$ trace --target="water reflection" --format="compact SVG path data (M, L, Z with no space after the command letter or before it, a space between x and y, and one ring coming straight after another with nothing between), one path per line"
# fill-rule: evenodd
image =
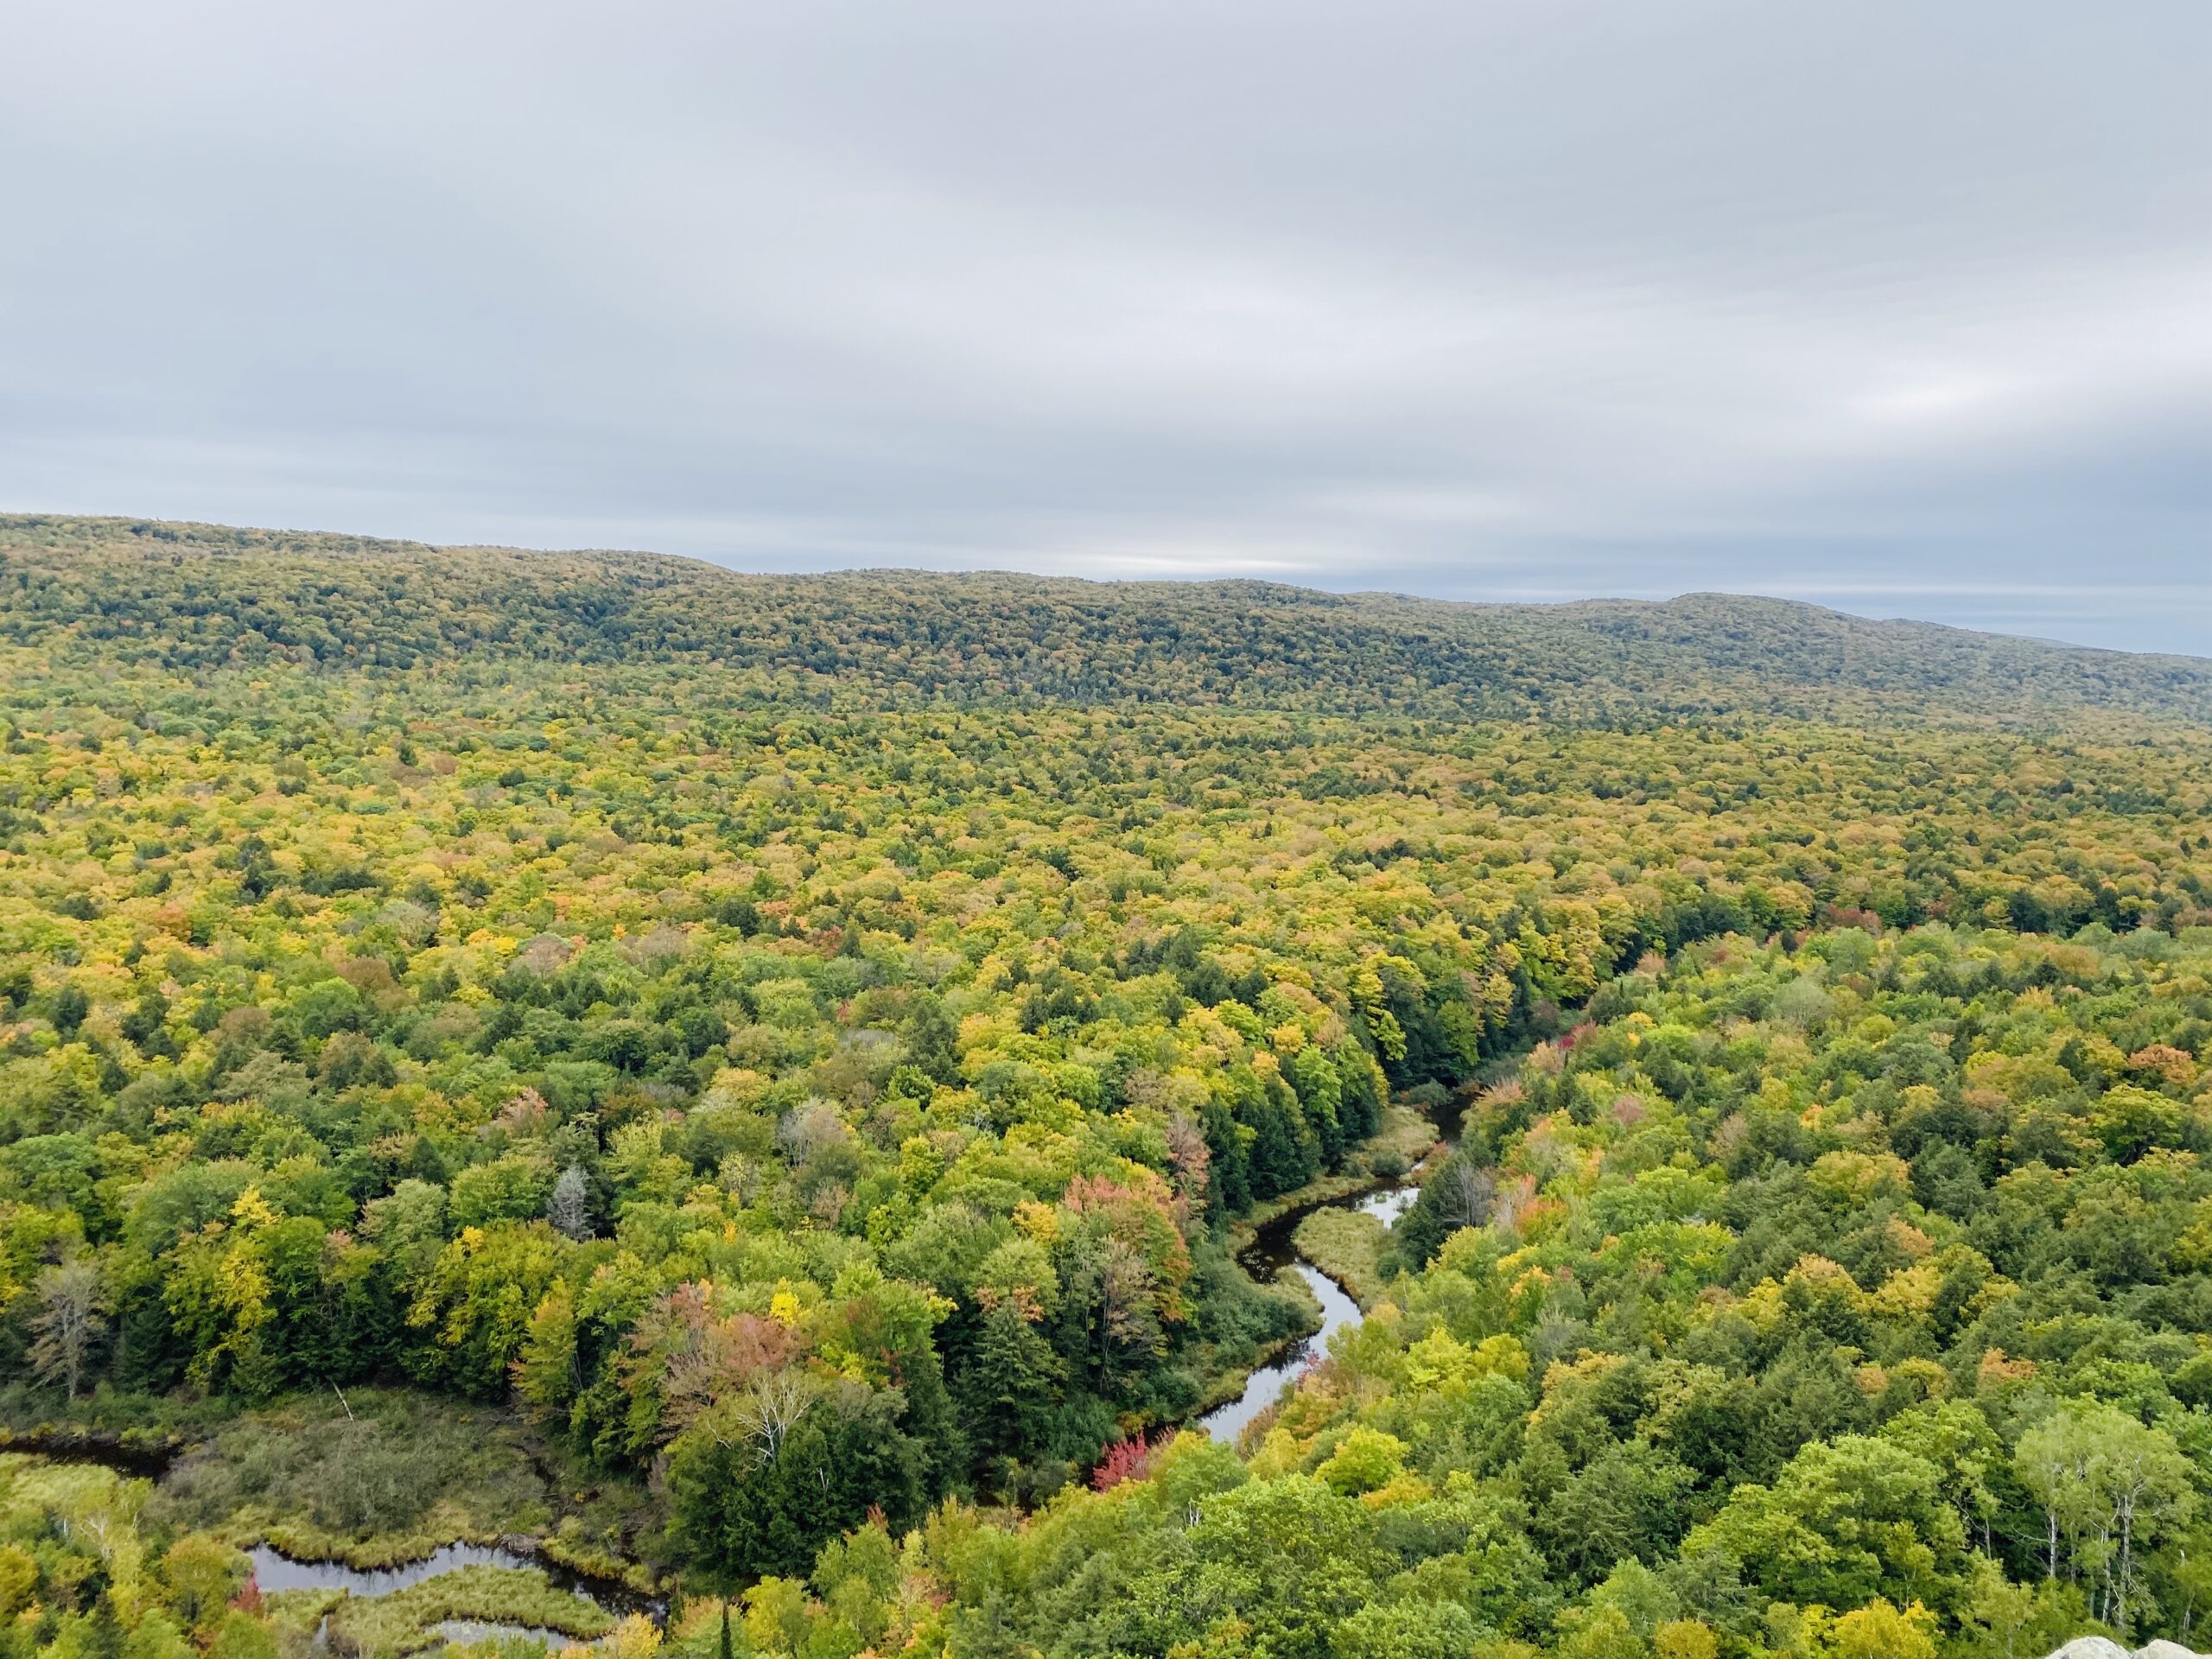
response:
M1356 1322L1362 1317L1355 1301L1324 1274L1301 1260L1285 1264L1268 1277L1278 1278L1285 1272L1300 1275L1319 1301L1324 1317L1319 1332L1295 1343L1274 1363L1251 1372L1242 1395L1201 1417L1198 1426L1216 1440L1233 1442L1245 1426L1277 1399L1282 1389L1310 1363L1325 1353L1329 1337L1342 1325Z
M1317 1209L1345 1206L1392 1225L1413 1206L1421 1192L1416 1182L1298 1209L1263 1224L1239 1259L1255 1279L1262 1283L1278 1281L1285 1272L1296 1274L1310 1287L1323 1309L1320 1330L1287 1349L1275 1363L1252 1373L1241 1396L1200 1417L1198 1426L1217 1440L1233 1442L1244 1427L1278 1398L1283 1387L1326 1351L1333 1331L1362 1317L1355 1303L1343 1289L1299 1254L1294 1238L1298 1224ZM1461 1109L1455 1103L1438 1113L1439 1128L1446 1147L1457 1147Z
M594 1578L539 1556L501 1547L455 1542L439 1548L423 1559L385 1568L361 1570L336 1560L302 1560L287 1556L264 1543L247 1551L257 1585L264 1592L301 1589L345 1590L358 1597L378 1596L410 1587L437 1575L467 1567L485 1566L531 1570L542 1574L550 1585L615 1615L642 1611L658 1623L665 1615L665 1603L615 1580Z
M433 1577L468 1566L543 1568L540 1561L505 1548L456 1542L444 1547L419 1560L383 1569L357 1569L336 1560L296 1560L264 1544L247 1550L257 1585L264 1592L300 1589L327 1590L345 1589L359 1597L378 1596L404 1589ZM570 1586L580 1598L591 1599L581 1587Z
M1370 1194L1354 1206L1359 1213L1377 1217L1387 1225L1392 1225L1411 1208L1419 1197L1419 1185L1404 1185Z

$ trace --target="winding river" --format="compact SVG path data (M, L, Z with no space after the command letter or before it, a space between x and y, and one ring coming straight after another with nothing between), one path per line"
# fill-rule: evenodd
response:
M1320 1306L1323 1319L1318 1330L1287 1347L1274 1363L1252 1371L1240 1396L1200 1416L1198 1426L1216 1440L1233 1443L1246 1426L1280 1397L1283 1387L1326 1353L1329 1339L1339 1327L1359 1321L1361 1312L1350 1294L1298 1251L1294 1234L1306 1217L1325 1208L1348 1208L1392 1224L1410 1207L1419 1195L1419 1182L1409 1182L1300 1206L1265 1223L1237 1258L1256 1281L1278 1282L1286 1273L1302 1280ZM1439 1124L1446 1147L1457 1147L1457 1112L1447 1127Z
M1411 1180L1295 1207L1262 1224L1238 1258L1255 1280L1267 1284L1293 1274L1304 1282L1321 1308L1319 1328L1288 1345L1274 1362L1251 1372L1240 1395L1199 1417L1198 1425L1217 1440L1233 1442L1253 1420L1280 1398L1283 1388L1325 1353L1332 1333L1363 1317L1352 1297L1298 1250L1294 1234L1306 1217L1323 1208L1347 1208L1393 1224L1418 1198L1419 1182ZM337 1561L294 1560L264 1544L248 1551L261 1590L343 1589L360 1597L387 1594L457 1568L480 1565L536 1569L556 1586L618 1615L641 1611L658 1621L665 1616L666 1604L617 1580L586 1575L539 1555L505 1548L455 1542L417 1560L383 1569L362 1570ZM159 1478L178 1452L173 1446L122 1447L71 1438L26 1437L0 1447L66 1460L101 1462L132 1474ZM451 1640L480 1640L492 1636L568 1641L553 1631L452 1620ZM1447 1107L1450 1117L1438 1125L1445 1147L1457 1147L1458 1113Z

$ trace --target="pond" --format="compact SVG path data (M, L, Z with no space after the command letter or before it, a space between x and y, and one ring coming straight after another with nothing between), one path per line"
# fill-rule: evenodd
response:
M359 1570L336 1560L297 1560L263 1544L248 1549L257 1584L263 1592L343 1589L359 1597L379 1596L406 1588L442 1573L471 1566L540 1567L539 1561L512 1550L456 1542L446 1546L421 1560L386 1568Z

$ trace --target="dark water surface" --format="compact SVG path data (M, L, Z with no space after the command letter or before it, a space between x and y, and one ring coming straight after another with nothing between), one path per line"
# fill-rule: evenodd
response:
M37 1432L16 1433L0 1431L0 1453L40 1457L56 1463L94 1464L137 1478L157 1479L163 1476L185 1448L182 1443L155 1439L126 1438L104 1433Z
M1279 1398L1284 1387L1325 1354L1333 1332L1363 1317L1353 1298L1298 1251L1294 1241L1295 1230L1306 1216L1325 1208L1347 1208L1392 1224L1409 1208L1419 1195L1419 1183L1410 1182L1296 1208L1264 1224L1238 1259L1255 1280L1263 1283L1278 1282L1285 1274L1294 1274L1310 1288L1323 1309L1320 1329L1287 1348L1275 1362L1252 1372L1241 1395L1198 1418L1197 1426L1217 1440L1233 1442L1247 1424ZM1459 1121L1456 1108L1447 1122L1440 1122L1440 1131L1448 1146L1457 1146Z
M544 1563L515 1551L457 1542L445 1546L423 1559L387 1568L358 1569L336 1560L296 1560L264 1544L248 1549L257 1586L264 1592L296 1590L346 1590L359 1597L379 1596L411 1586L439 1574L472 1566L543 1568Z
M295 1560L264 1544L248 1550L258 1586L264 1592L296 1589L346 1590L356 1596L371 1597L390 1593L463 1567L488 1566L537 1571L552 1585L617 1616L639 1611L658 1619L664 1612L664 1604L620 1581L582 1573L544 1557L501 1547L454 1542L420 1560L386 1568L359 1569L340 1561Z

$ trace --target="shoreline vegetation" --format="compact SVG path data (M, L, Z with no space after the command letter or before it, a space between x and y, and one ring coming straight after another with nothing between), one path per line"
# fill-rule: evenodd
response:
M1389 1225L1378 1217L1351 1210L1325 1208L1302 1219L1294 1236L1300 1255L1338 1285L1365 1312L1372 1309L1387 1294L1380 1262L1388 1246Z
M550 555L16 514L0 536L0 1421L77 1462L0 1454L0 1659L300 1659L320 1630L374 1659L454 1635L504 1659L573 1571L670 1599L665 1628L621 1608L607 1653L733 1658L1072 1659L2020 1659L2075 1634L2201 1636L2212 1592L2212 663L2085 652L1707 594L1657 606L1452 607L1248 584L1126 587L888 573L759 579L637 555ZM1363 1309L1233 1446L1175 1432L1313 1325L1304 1290L1244 1271L1295 1248ZM246 1545L379 1567L466 1538L469 1597L339 1606L257 1585ZM1386 1228L1352 1200L1403 1180L1419 1189Z
M430 1637L435 1627L449 1620L545 1629L582 1643L595 1643L613 1633L621 1621L594 1604L550 1586L541 1574L493 1567L470 1566L384 1595L323 1597L308 1604L328 1620L328 1637L340 1651L405 1653L442 1644ZM316 1592L289 1592L307 1599Z
M298 1518L270 1520L264 1510L237 1511L216 1534L239 1548L264 1544L298 1563L330 1562L367 1572L421 1562L454 1543L529 1553L590 1578L651 1593L664 1587L644 1563L626 1557L578 1548L556 1530L529 1529L529 1513L508 1511L498 1525L466 1524L360 1537L346 1537ZM355 1421L352 1406L334 1393L327 1400L313 1396L276 1403L243 1425L227 1418L209 1423L204 1431L97 1427L86 1423L47 1421L17 1428L0 1422L0 1452L48 1458L59 1462L89 1461L157 1480L192 1458L208 1454L220 1428L242 1427L264 1446L273 1427L307 1421L311 1432ZM1419 1178L1443 1150L1433 1123L1423 1111L1400 1100L1387 1103L1377 1133L1350 1151L1345 1169L1255 1207L1228 1230L1227 1252L1238 1265L1262 1228L1303 1210L1318 1216L1348 1213L1329 1208L1344 1200ZM1259 1349L1250 1363L1215 1374L1193 1418L1239 1395L1249 1378L1319 1327L1318 1307L1313 1323ZM549 1449L524 1421L471 1414L465 1421L486 1427L524 1452L556 1505L565 1484L549 1460ZM388 1402L388 1390L356 1390L368 1413ZM1278 1283L1282 1293L1310 1303L1310 1295L1293 1278ZM116 1402L127 1410L144 1410L159 1402ZM1343 1275L1317 1256L1316 1263L1343 1284Z
M1228 1228L1225 1250L1240 1272L1251 1278L1243 1259L1263 1229L1303 1210L1328 1214L1327 1205L1419 1178L1442 1148L1436 1128L1426 1114L1400 1098L1384 1103L1379 1129L1369 1140L1349 1150L1345 1168L1254 1207ZM1322 1310L1296 1277L1277 1277L1264 1287L1296 1300L1309 1318L1298 1328L1255 1349L1249 1363L1209 1372L1197 1407L1173 1427L1187 1427L1217 1408L1240 1397L1255 1373L1266 1370L1320 1329Z

